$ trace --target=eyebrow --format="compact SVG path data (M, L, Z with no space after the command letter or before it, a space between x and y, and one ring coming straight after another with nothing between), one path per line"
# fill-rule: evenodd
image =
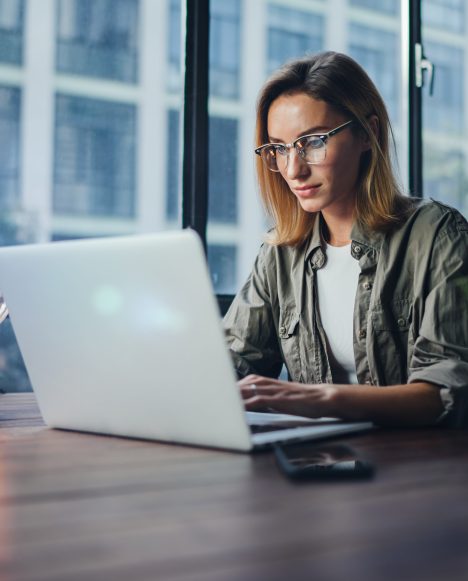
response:
M320 126L318 126L312 127L300 133L293 141L302 137L306 135L313 134L322 134L326 133L331 130L321 124ZM269 136L269 141L275 143L286 143L286 142L280 139L275 138L270 135Z

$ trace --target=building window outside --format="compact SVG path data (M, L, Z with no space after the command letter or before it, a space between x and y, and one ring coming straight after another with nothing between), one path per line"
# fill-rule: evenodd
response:
M213 285L216 293L221 294L227 294L231 293L237 282L236 278L237 248L232 245L222 245L212 244L208 246L208 261Z
M209 122L209 218L211 222L233 224L237 223L238 213L237 188L238 140L238 121L234 119L224 118L211 116Z
M0 62L8 64L18 65L22 64L23 56L23 37L24 15L24 0L0 0Z
M381 93L387 106L393 124L399 124L399 105L400 85L396 80L400 78L399 65L399 49L398 36L394 33L351 22L349 30L349 54L360 63L372 79Z
M240 84L239 80L240 76L240 0L212 0L210 10L210 95L230 99L239 97Z
M400 2L397 0L350 0L350 5L358 7L363 8L374 11L394 15L399 14Z
M435 66L435 79L433 96L429 96L427 91L424 95L425 99L424 114L424 125L427 129L462 134L464 125L464 102L463 87L465 70L463 51L458 48L431 42L425 42L425 51Z
M182 78L181 63L181 0L170 0L168 12L168 25L169 33L167 37L167 59L169 75L168 78L168 89L173 92L179 92Z
M53 205L55 214L63 214L118 217L134 217L135 211L136 124L136 108L132 105L57 94L56 101L55 152L54 167L54 190Z
M138 79L138 28L139 0L60 0L58 4L57 21L57 32L56 67L59 72L119 81L127 83L136 83Z
M465 157L461 151L457 150L445 150L432 147L426 142L424 152L425 180L425 190L430 197L439 200L456 208L466 215L468 215L468 174L466 171L466 166Z
M324 45L324 37L325 19L320 15L293 9L270 5L268 16L268 72L270 73L279 67L287 60L322 50Z
M20 116L21 94L20 89L11 87L0 86L0 207L1 211L16 210L19 204L19 178L20 172L19 151L20 129ZM0 229L0 234L4 239L7 235L4 229L7 225L2 223Z
M426 26L433 28L437 28L462 34L465 30L466 8L466 0L427 0L422 3L422 16Z
M180 180L179 161L180 157L179 146L179 122L180 116L179 111L173 110L169 110L167 116L167 164L166 204L166 218L170 221L176 221L179 216L179 190Z

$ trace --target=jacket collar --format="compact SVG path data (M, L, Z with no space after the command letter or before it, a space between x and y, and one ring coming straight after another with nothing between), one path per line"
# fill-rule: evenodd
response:
M351 231L351 254L356 260L360 260L362 256L368 255L376 260L384 239L385 234L381 232L375 232L364 229L355 221ZM313 229L306 246L305 257L306 262L309 258L314 269L322 268L326 261L325 249L326 245L322 232L324 225L324 220L321 212L318 213L314 222Z

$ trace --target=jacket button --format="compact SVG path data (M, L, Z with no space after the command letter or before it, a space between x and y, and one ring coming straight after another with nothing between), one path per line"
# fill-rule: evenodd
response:
M397 321L398 326L400 327L404 327L406 323L406 320L403 318L399 318Z
M286 332L286 328L285 326L281 326L279 330L281 335L284 335Z
M371 289L372 288L372 284L370 282L366 282L363 284L363 288L367 291Z
M366 330L365 329L361 329L358 334L358 337L361 339L365 338L367 334Z
M354 252L359 255L360 254L362 253L362 247L358 245L355 245L354 248Z

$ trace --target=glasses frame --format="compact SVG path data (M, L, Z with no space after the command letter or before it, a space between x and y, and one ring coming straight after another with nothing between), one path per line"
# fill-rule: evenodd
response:
M259 155L269 170L275 172L280 172L280 169L272 169L262 155L262 152L269 147L275 147L275 149L279 147L286 148L287 152L286 154L279 154L286 157L286 161L285 168L287 165L291 149L294 148L299 157L308 165L316 165L323 162L326 157L326 148L329 138L337 134L355 121L356 120L350 120L325 133L312 133L301 136L289 144L277 143L267 143L260 146L254 150L255 154ZM324 156L322 160L317 162L311 162L306 160L303 156L304 149L297 149L296 144L302 140L311 137L317 137L323 142Z

